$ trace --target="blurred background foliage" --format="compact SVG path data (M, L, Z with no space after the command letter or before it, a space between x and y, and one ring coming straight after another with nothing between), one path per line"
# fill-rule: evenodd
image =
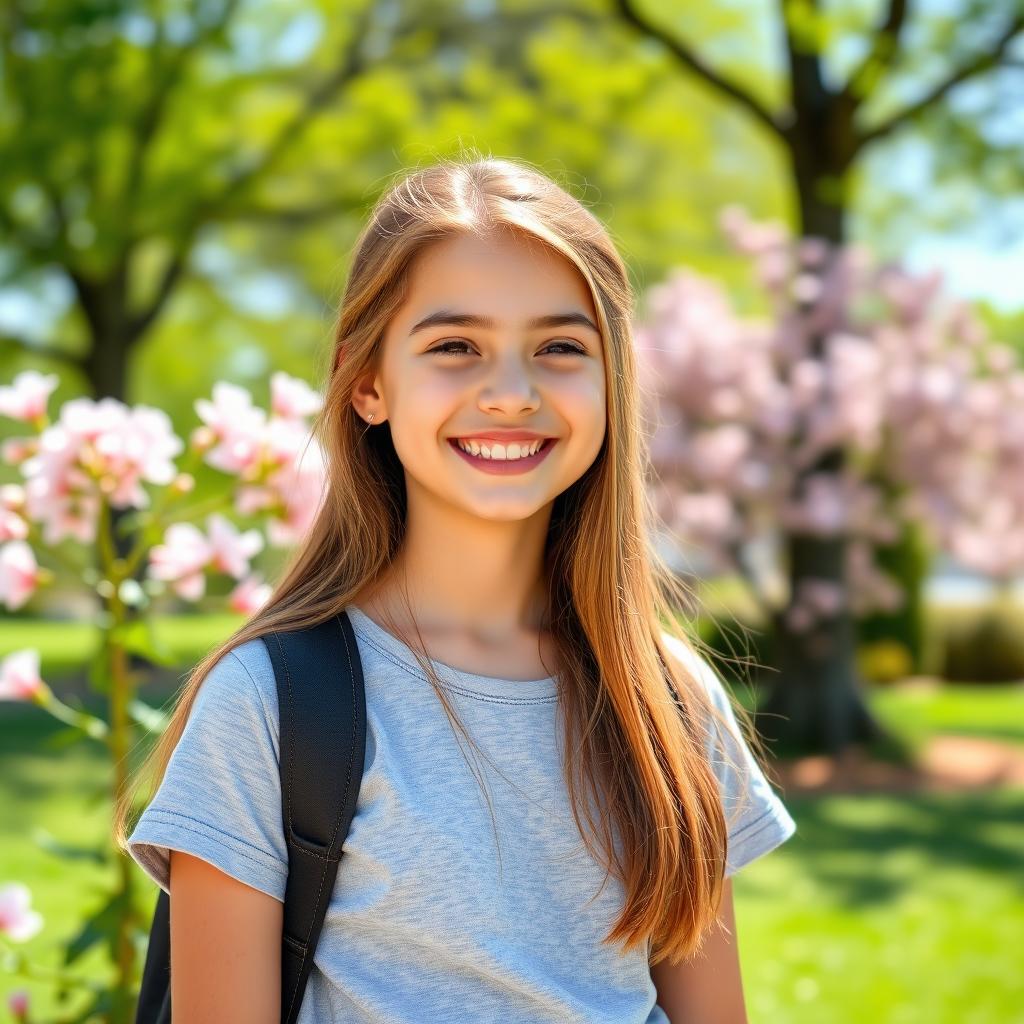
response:
M741 307L756 310L760 291L718 231L718 213L731 202L800 230L809 202L842 209L843 235L914 267L946 266L952 290L974 297L992 333L1024 354L1024 304L1019 289L1024 219L1024 7L1019 0L716 0L712 3L494 0L167 0L13 0L0 8L0 382L29 367L62 375L51 408L80 393L159 405L184 437L196 423L192 403L220 379L244 385L266 406L272 369L320 383L351 247L372 203L396 176L442 156L482 153L523 159L557 178L606 224L628 264L639 298L674 267L685 265L721 280ZM1010 1021L1024 998L1013 952L1022 921L1011 872L1019 842L1019 793L790 797L800 830L794 842L740 880L745 978L752 1015L777 1020ZM30 830L98 838L107 767L90 751L46 747L57 727L34 708L3 708L1 876L32 880L43 915L56 924L85 914L104 869L41 857ZM1020 687L948 687L925 696L883 685L906 675L908 650L870 637L858 655L882 718L910 732L956 731L1021 744ZM1021 603L983 593L983 602L928 601L927 671L967 683L1024 679ZM0 627L0 653L36 644L44 653L43 674L72 681L96 641L90 627L16 613ZM702 635L721 654L771 664L766 635L733 579L709 581ZM185 669L235 627L235 616L158 618L156 629ZM74 612L74 580L52 589L53 612ZM220 484L212 471L198 479L197 498ZM182 676L166 670L157 679L169 694ZM41 1012L52 1008L41 984L32 990ZM0 439L23 431L0 420ZM816 173L801 178L796 152Z
M65 387L161 403L179 424L191 422L190 401L221 377L261 387L269 367L315 376L347 265L347 255L368 206L402 169L468 148L526 159L560 179L607 223L630 266L639 292L681 261L725 280L741 296L750 283L717 234L717 211L739 200L757 217L797 217L792 169L777 134L670 50L676 40L783 122L793 85L776 6L760 3L646 5L649 32L636 28L614 3L312 3L219 1L169 4L45 3L7 6L4 14L0 186L3 377L29 365L73 366ZM1012 2L926 4L905 17L897 61L865 76L862 121L881 126L975 63L975 72L865 148L840 186L852 237L901 256L915 239L938 232L987 239L994 248L1020 224L1020 196L1019 67L984 68L1020 14ZM816 51L823 85L837 89L867 57L885 11L876 3L785 4L789 38ZM1022 343L1020 311L988 310L1007 341Z

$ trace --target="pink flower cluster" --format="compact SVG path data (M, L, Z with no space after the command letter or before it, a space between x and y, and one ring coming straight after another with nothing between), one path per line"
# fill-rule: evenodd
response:
M95 543L103 500L114 509L150 507L146 484L190 489L191 477L178 471L175 460L185 447L162 410L143 406L130 407L112 399L74 399L64 404L55 423L48 423L47 402L59 380L28 370L0 390L0 413L36 428L38 436L9 439L2 448L3 460L20 467L26 482L0 487L0 600L9 611L25 605L44 577L29 543L32 523L40 525L43 544L52 545L70 537L82 543ZM242 516L264 516L269 542L283 547L300 541L322 504L326 476L322 453L307 421L323 405L319 394L302 381L279 371L271 377L271 414L253 405L250 393L225 381L214 385L212 400L202 398L194 404L203 424L192 433L193 450L210 465L236 478L233 494L234 509ZM196 601L205 593L205 571L225 572L240 581L228 599L231 609L251 614L269 599L270 587L249 570L249 559L263 548L263 536L255 529L240 533L225 517L216 515L207 520L207 535L191 523L177 523L167 529L163 543L150 552L150 578L171 583L175 594Z
M29 992L25 989L18 989L9 993L7 1001L8 1009L12 1017L15 1022L27 1022L30 1003Z
M804 629L848 603L854 612L899 607L903 595L895 580L875 566L874 547L896 539L904 521L924 522L936 542L972 568L997 576L1024 571L1024 372L1008 347L993 343L965 305L943 299L939 275L914 276L894 266L878 266L862 247L832 249L820 239L793 239L779 224L753 224L741 210L732 207L723 214L722 226L737 251L752 257L771 316L741 317L718 284L681 269L650 291L647 314L635 331L644 390L657 400L651 438L656 506L669 527L726 566L735 566L738 552L757 539L778 542L783 534L846 538L848 588L840 592L829 580L806 580L787 606L793 628ZM837 448L845 452L843 468L828 472L817 464L821 454Z
M205 594L205 571L209 570L226 573L245 582L246 593L259 595L258 581L249 576L249 560L264 547L264 538L255 528L241 533L224 515L212 514L208 517L206 535L191 523L175 523L167 529L163 543L152 547L149 556L149 576L154 579L170 582L175 593L189 601L197 601Z
M302 381L277 371L271 378L271 416L253 404L249 391L224 381L214 385L212 400L198 399L194 406L204 425L193 432L192 443L205 453L205 462L238 478L240 485L235 494L235 507L240 516L268 512L267 534L271 544L285 547L298 541L310 527L322 504L326 477L323 454L306 420L317 412L322 404L321 396Z
M17 942L24 942L36 935L42 928L43 920L39 913L31 909L31 894L27 887L20 883L8 883L0 887L0 933Z
M0 662L0 699L23 701L31 700L46 687L40 675L40 654L38 650L30 648L11 653Z
M168 416L161 410L144 406L131 408L113 399L76 398L63 404L57 423L44 426L38 438L18 438L4 445L4 460L19 465L26 480L24 487L24 516L42 525L44 542L53 545L70 536L83 543L95 542L98 516L102 496L115 508L146 508L150 502L142 483L166 485L177 475L173 459L184 449L183 441L174 435ZM17 377L12 386L0 389L0 412L26 423L44 424L46 416L46 398L56 381L28 370Z

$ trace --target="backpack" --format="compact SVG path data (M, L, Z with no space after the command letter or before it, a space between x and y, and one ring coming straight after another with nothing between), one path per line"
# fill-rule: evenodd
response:
M366 726L364 679L355 637L348 615L344 612L313 627L261 636L273 663L279 703L282 813L289 863L283 914L281 1024L295 1024L349 828L353 818L364 765ZM157 899L139 994L136 1024L171 1024L170 961L170 897L161 889Z

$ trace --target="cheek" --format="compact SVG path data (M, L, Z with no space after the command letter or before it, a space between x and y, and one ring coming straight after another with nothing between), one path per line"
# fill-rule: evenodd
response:
M400 391L393 396L391 404L395 420L404 424L414 424L418 433L432 425L438 427L446 422L465 400L465 389L456 382L451 375L424 372L408 374L403 381Z
M569 424L574 433L588 435L595 433L603 435L606 417L605 391L602 377L597 375L579 374L563 382L556 391L560 414Z

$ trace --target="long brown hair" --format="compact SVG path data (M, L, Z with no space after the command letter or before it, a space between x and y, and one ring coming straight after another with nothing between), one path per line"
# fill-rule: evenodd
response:
M404 475L386 423L369 429L350 403L355 383L375 367L387 325L403 301L412 262L423 249L452 235L513 231L546 244L573 264L590 288L602 335L607 387L607 429L601 452L582 477L555 499L544 556L550 630L559 656L558 680L565 755L563 770L575 821L588 850L624 887L626 904L604 942L621 942L625 951L651 942L651 962L680 959L695 952L719 912L729 829L707 751L713 718L726 725L691 666L672 654L670 637L692 652L698 641L677 616L694 601L690 590L656 553L654 511L644 479L650 471L631 322L634 295L623 263L605 228L590 211L548 176L517 160L480 158L443 160L404 176L381 197L360 235L337 319L323 405L312 430L326 453L327 480L323 506L303 542L294 549L267 604L194 667L178 694L168 726L116 803L114 839L125 852L137 795L146 780L155 793L205 676L228 651L260 635L304 627L332 618L386 575L403 540L406 504ZM450 717L454 714L420 644L413 647ZM733 703L748 743L757 748L757 737L741 705ZM591 808L603 808L597 824Z

